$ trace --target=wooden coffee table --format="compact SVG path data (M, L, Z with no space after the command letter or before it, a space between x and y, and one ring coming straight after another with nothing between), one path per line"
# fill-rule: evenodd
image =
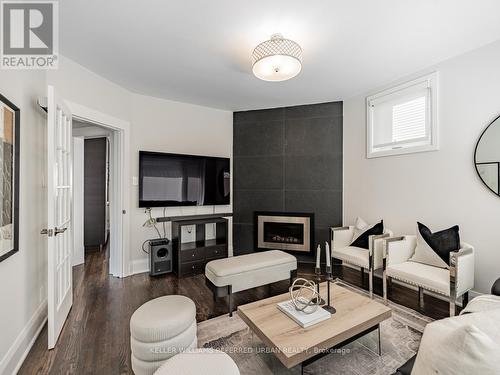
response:
M391 316L391 309L385 305L334 283L331 287L331 299L337 312L329 319L318 324L304 329L283 313L277 308L276 303L291 299L288 293L244 305L238 307L238 314L241 318L260 339L267 346L273 349L273 352L285 367L290 368L300 364L303 372L304 367L327 354L333 349L339 348L373 331L378 330L378 347L380 356L380 323ZM320 295L326 299L327 289L326 283L321 283L320 288Z

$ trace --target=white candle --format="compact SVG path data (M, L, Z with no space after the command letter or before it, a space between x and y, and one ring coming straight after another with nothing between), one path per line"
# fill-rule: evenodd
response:
M328 241L327 243L326 241L326 263L327 267L330 267L331 265L330 248Z
M316 261L316 268L320 268L321 249L320 245L318 244L317 248Z

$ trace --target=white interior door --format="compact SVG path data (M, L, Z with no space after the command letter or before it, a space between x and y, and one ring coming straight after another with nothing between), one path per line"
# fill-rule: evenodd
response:
M72 169L72 118L71 113L60 98L56 94L53 87L49 85L47 102L48 124L47 154L48 176L47 180L48 198L48 226L46 231L48 244L48 348L54 348L72 305L72 249L73 245L72 230L72 182L73 178Z

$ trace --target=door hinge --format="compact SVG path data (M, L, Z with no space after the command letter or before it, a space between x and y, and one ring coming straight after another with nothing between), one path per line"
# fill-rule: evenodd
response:
M49 236L47 237L52 237L53 235L53 230L51 229L42 229L40 233L40 234L45 235Z

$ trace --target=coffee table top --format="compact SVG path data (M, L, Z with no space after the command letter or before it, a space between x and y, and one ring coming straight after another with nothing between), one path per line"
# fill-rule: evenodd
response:
M339 285L333 283L330 290L332 303L337 312L329 319L307 328L301 327L277 308L276 303L291 299L287 293L244 305L238 307L238 314L241 318L268 347L273 348L275 354L285 367L291 368L317 355L319 351L331 348L377 325L391 316L391 309L387 306ZM320 284L320 294L325 299L327 292L327 282Z

